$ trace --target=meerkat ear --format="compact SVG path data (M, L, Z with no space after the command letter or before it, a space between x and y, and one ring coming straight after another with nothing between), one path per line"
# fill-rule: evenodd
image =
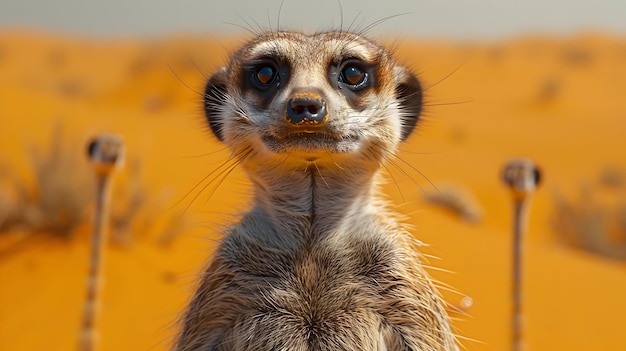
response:
M223 141L223 122L221 119L221 113L226 97L226 83L227 75L225 67L222 67L210 77L205 88L204 103L205 116L210 127L215 136L221 141Z
M396 77L398 77L396 84L396 92L397 98L400 104L402 129L401 140L403 141L407 139L414 129L419 119L420 114L422 110L423 101L423 97L421 85L416 76L406 68L400 66L396 68Z

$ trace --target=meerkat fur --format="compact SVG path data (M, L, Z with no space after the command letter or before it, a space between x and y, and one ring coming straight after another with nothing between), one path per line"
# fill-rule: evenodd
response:
M176 351L219 350L389 350L458 350L443 300L421 264L416 241L402 226L384 201L379 189L381 168L416 127L422 107L422 90L418 79L406 68L398 64L387 50L370 40L351 32L335 31L310 35L294 32L269 32L261 34L233 53L227 66L216 71L205 86L205 109L208 125L218 139L225 143L250 179L254 193L252 209L227 231L212 258L181 321L182 327L175 347Z

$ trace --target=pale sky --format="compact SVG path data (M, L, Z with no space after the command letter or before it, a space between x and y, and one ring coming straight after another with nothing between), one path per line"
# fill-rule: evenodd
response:
M76 0L0 0L0 28L31 27L65 33L106 36L121 36L158 35L184 33L204 33L214 31L241 33L245 30L238 27L259 24L263 29L275 28L280 11L280 28L313 31L336 29L341 24L340 3L343 8L343 23L346 28L356 17L357 28L361 28L380 19L396 15L402 15L388 20L376 27L373 32L392 35L410 35L423 37L476 38L494 38L535 33L562 34L576 33L587 30L626 34L626 0L467 0L385 0L246 0Z

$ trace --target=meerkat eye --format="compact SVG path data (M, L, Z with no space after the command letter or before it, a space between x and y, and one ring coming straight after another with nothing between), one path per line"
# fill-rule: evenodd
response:
M256 71L255 76L257 80L260 84L265 85L272 83L276 77L276 69L270 66L264 66L262 67Z
M346 64L341 70L339 77L340 82L348 85L351 89L356 90L360 90L366 87L368 83L368 76L367 72L356 65L352 64Z
M345 68L344 68L343 72L344 80L347 83L352 85L356 85L360 83L365 77L365 73L353 66L349 66Z

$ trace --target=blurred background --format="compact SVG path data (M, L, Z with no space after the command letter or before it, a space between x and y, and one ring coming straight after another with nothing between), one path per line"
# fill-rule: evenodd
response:
M371 0L321 0L312 5L301 1L262 0L256 1L234 0L227 2L192 0L183 0L175 2L158 0L111 1L107 2L66 0L51 2L39 0L4 0L0 20L3 25L32 28L78 34L107 36L168 35L179 32L222 33L241 32L239 27L248 23L259 24L264 28L277 25L280 11L280 21L286 28L308 30L326 30L338 27L341 22L369 25L385 17L401 15L376 27L376 32L434 38L501 38L530 33L557 34L569 34L587 30L596 30L618 32L626 30L623 16L626 11L626 4L620 0L577 1L555 0L548 1L530 0L522 2L514 1L468 1L448 0L415 2L410 0L396 0L387 2Z
M361 31L393 49L399 61L418 73L425 89L426 105L419 130L401 146L400 159L388 168L386 192L426 248L433 276L451 287L443 291L463 346L468 350L503 350L510 348L512 213L511 196L499 177L508 159L524 156L535 161L544 176L530 208L523 258L523 341L527 350L624 350L622 338L626 317L626 20L626 2L617 0L585 1L379 1L321 0L313 3L300 1L78 1L4 0L0 7L0 350L77 350L95 206L95 178L87 158L86 145L92 137L106 131L123 137L126 148L125 166L115 172L111 186L110 218L105 242L97 343L99 350L165 350L170 347L180 315L222 230L247 208L250 195L246 177L228 161L229 153L205 127L200 96L208 76L255 31L280 28L313 32L341 28Z

